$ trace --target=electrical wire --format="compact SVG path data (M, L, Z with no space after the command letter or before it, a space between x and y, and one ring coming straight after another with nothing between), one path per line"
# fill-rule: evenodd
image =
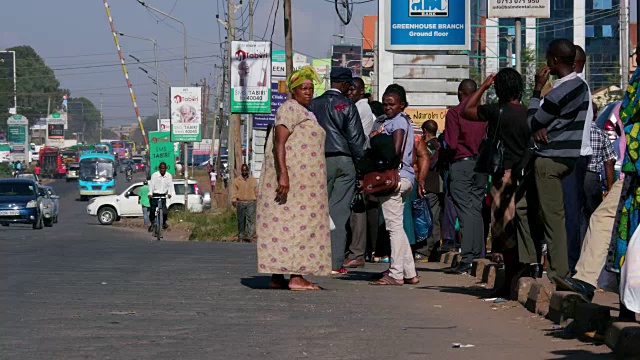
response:
M280 0L277 0L277 4L275 13L274 18L271 35L270 37L270 41L272 41L275 29L275 25L277 21L277 17L279 6Z
M269 22L271 18L276 1L277 0L272 0L272 4L271 8L266 24L264 33L262 37L262 41L263 40L267 37L266 36L268 30ZM275 19L274 20L275 22Z

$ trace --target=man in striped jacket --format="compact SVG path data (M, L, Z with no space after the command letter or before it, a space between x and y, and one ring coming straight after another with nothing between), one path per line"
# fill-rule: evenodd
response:
M562 180L573 170L576 160L580 157L584 127L590 103L590 98L587 84L574 72L573 67L576 50L573 43L566 39L556 39L549 43L546 54L547 66L542 68L536 76L536 84L527 114L528 121L538 147L537 156L534 166L534 176L544 228L544 239L548 247L549 263L547 267L547 275L552 280L558 277L567 277L569 273ZM522 239L524 248L519 251L522 263L537 263L539 247L530 239ZM553 88L545 97L541 106L540 92L548 80L550 74L558 78L554 83Z

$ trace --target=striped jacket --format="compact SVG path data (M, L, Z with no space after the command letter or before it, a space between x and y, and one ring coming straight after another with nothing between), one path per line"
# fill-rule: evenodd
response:
M538 144L539 148L537 154L542 157L553 157L576 158L580 157L584 128L590 104L590 97L588 85L574 73L556 81L552 90L545 96L542 106L540 98L532 98L527 113L528 123L533 133L542 128L547 128L549 144Z

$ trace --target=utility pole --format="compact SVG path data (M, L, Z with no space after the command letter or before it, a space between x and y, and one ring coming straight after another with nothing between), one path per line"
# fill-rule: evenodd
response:
M521 34L522 25L521 18L516 18L515 21L515 48L516 46L515 52L516 68L514 69L520 73L522 73L521 66L521 61L522 39L522 32Z
M513 49L512 45L514 38L513 36L505 36L506 41L507 39L508 45L506 51L507 62L506 67L512 67L513 53Z
M621 71L620 88L624 89L628 83L629 79L629 60L630 56L629 45L629 20L628 7L629 3L628 0L620 0L620 37L621 67Z
M224 112L225 96L226 90L225 90L227 78L227 71L224 65L222 68L222 77L220 101L218 104L219 108L219 124L220 122L218 133L218 137L219 141L218 143L216 163L215 165L220 177L222 175L220 171L222 139L222 131L224 123Z
M212 140L210 152L210 160L213 160L215 154L215 150L216 130L217 124L215 112L213 113L211 138ZM214 109L217 110L220 105L220 73L217 78L217 82L215 98L214 102L215 106ZM217 168L214 167L215 172L217 172ZM212 163L212 167L216 165Z
M293 72L293 59L292 55L293 51L292 40L292 17L291 0L284 0L284 20L285 42L286 66L286 77L290 76ZM288 92L288 97L290 97L290 92Z
M247 119L246 130L247 128L246 135L246 142L247 146L246 151L246 162L249 166L252 146L252 132L253 118L253 114L248 114ZM253 0L249 0L249 41L253 41L253 17L254 13L253 4ZM251 169L252 173L253 171L252 167Z
M99 141L103 140L102 139L103 131L103 97L101 92L100 95L100 120L99 137Z
M242 154L241 147L242 145L240 133L241 121L240 114L231 114L229 126L228 151L229 184L232 184L236 176L236 167L242 163ZM228 16L227 27L229 46L228 63L229 79L231 79L232 63L233 56L232 49L232 43L235 39L235 19L234 19L236 8L234 0L228 0ZM232 202L231 193L229 191L229 202ZM230 91L230 99L233 95Z

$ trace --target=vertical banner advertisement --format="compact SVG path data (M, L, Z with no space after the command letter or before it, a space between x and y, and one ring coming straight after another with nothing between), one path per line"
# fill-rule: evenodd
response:
M151 173L157 171L161 162L165 162L167 166L167 170L170 174L175 175L175 160L174 143L170 141L170 132L165 132L156 131L148 133L149 139L150 159Z
M386 2L386 50L470 50L470 0L395 0Z
M231 82L231 113L258 114L269 114L271 110L271 42L244 41L232 41Z
M15 115L7 118L7 125L8 129L7 133L7 137L10 147L10 155L9 157L10 161L25 161L29 162L30 158L28 154L29 147L28 138L28 119L21 115Z
M171 128L170 137L171 141L176 142L199 142L202 138L201 112L202 112L202 87L171 87L171 115L170 124Z
M48 146L60 147L60 148L64 146L65 130L67 126L67 120L66 116L62 116L60 113L54 112L46 119L46 123L47 133L45 143Z

